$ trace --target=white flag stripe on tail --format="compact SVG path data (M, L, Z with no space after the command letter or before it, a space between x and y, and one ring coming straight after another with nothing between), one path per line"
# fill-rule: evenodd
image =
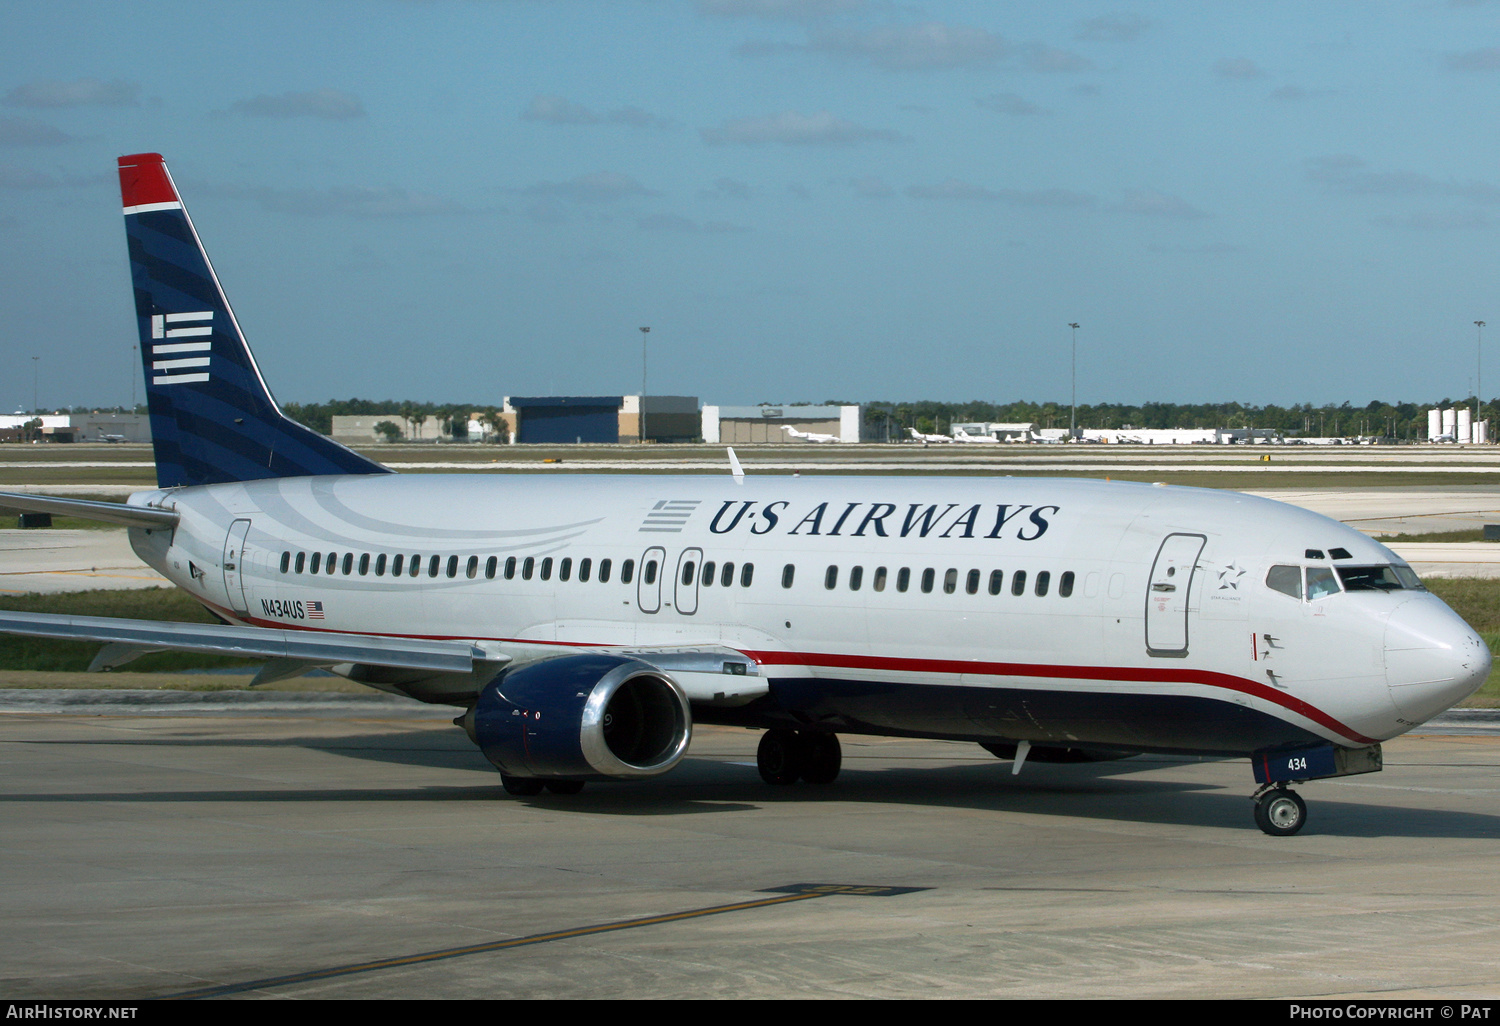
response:
M169 338L180 337L201 337L210 336L213 331L212 326L200 326L180 328L167 328L164 335Z
M210 375L206 373L201 374L190 374L166 376L158 376L151 379L153 385L166 385L210 381Z
M210 357L201 357L183 359L154 361L151 368L156 371L171 370L190 367L206 367L210 365Z
M211 351L212 343L207 341L198 342L152 345L152 351L153 355L193 352L206 352Z
M191 321L199 321L212 320L213 316L213 311L206 311L179 313L165 315L166 323L175 323Z

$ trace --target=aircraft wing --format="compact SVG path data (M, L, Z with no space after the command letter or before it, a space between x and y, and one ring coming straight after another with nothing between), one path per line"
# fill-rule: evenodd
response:
M472 673L480 662L495 664L509 662L510 656L489 652L468 642L396 638L327 632L288 631L269 628L0 611L0 632L68 640L101 642L105 645L89 669L108 669L155 650L185 651L270 660L254 682L263 683L291 676L317 666L358 663L439 673Z
M153 651L180 651L267 660L250 686L293 677L314 668L350 664L441 674L476 675L475 688L501 667L519 658L522 663L538 661L538 652L522 648L511 654L490 643L419 639L319 631L299 631L257 627L0 611L0 632L104 644L88 670L109 670ZM624 650L620 653L648 662L671 674L692 702L737 706L767 693L767 683L754 660L735 650L712 646L708 647Z
M70 516L131 527L152 528L173 528L178 522L180 515L171 510L126 504L5 492L0 492L0 508L31 512Z

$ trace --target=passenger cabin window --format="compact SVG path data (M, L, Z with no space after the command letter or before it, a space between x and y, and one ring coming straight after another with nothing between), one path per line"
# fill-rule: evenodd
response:
M722 587L730 587L734 581L734 572L735 564L732 562L726 562L722 569L720 582Z
M353 561L353 553L347 553L343 555L342 570L343 575L350 575L352 571Z
M430 557L428 568L428 577L433 578L438 577L441 569L441 558L438 554Z
M600 560L599 566L598 581L601 583L606 583L610 580L612 563L610 559L606 558Z
M877 592L884 592L887 580L887 568L882 566L875 569L872 581L873 590Z
M560 561L559 568L559 580L565 582L571 579L572 561L571 557L565 557Z
M957 588L958 572L956 568L951 568L946 571L944 578L943 588L944 594L954 594Z
M705 587L712 586L715 581L717 565L714 561L707 561L702 564L701 579L701 585Z
M1036 596L1041 597L1047 595L1049 588L1051 575L1049 571L1041 571L1036 575L1034 591Z
M910 568L903 567L898 571L897 578L897 591L901 593L908 591L910 583Z
M535 567L535 558L527 556L522 563L521 575L523 580L531 580L533 576Z
M280 572L284 574L288 573L290 568L291 554L289 550L282 553L280 564Z
M856 566L851 568L849 575L849 590L854 591L859 591L862 585L863 573L863 566Z
M657 579L658 563L654 558L646 562L642 569L642 577L645 585L650 586L655 584Z
M541 561L539 578L544 581L550 580L554 561L552 557L544 557Z
M922 574L921 583L921 590L924 594L929 593L933 590L935 579L935 570L932 568L925 568Z
M295 573L302 574L304 571L306 556L304 552L299 552L296 557L295 562Z
M681 584L684 586L689 586L693 584L696 574L696 564L692 561L686 561L683 566L681 578Z
M421 557L417 554L413 554L410 559L409 576L414 578L419 577L421 565Z
M836 588L839 574L839 568L835 565L829 565L825 572L825 589L832 590Z
M337 552L328 552L326 559L326 574L331 575L337 572Z
M586 557L580 560L578 570L578 581L587 583L591 578L592 564L592 559Z
M320 572L322 556L321 552L314 552L311 559L309 573L314 574Z
M446 576L450 579L456 578L458 573L458 556L452 555L448 558L446 570Z
M383 553L376 556L375 567L376 576L384 576L386 571L387 563L387 555Z
M367 576L369 571L371 561L369 553L365 553L360 556L358 567L358 572L360 576Z
M1017 571L1012 574L1012 584L1011 591L1013 596L1020 596L1025 595L1027 574L1025 570Z
M635 565L634 560L628 559L621 564L620 583L629 585L633 578ZM603 579L607 578L607 573Z
M398 554L393 557L390 571L392 576L397 577L401 576L404 568L404 554Z
M1058 595L1064 598L1070 597L1074 589L1075 575L1073 571L1066 571L1060 577Z
M472 579L476 578L478 574L479 560L478 556L470 556L467 561L465 569L465 574L468 579Z
M740 583L741 587L750 587L752 583L754 572L754 565L751 563L746 563L742 565L740 576Z
M516 574L518 559L512 555L506 559L504 567L504 578L507 580L513 580Z
M988 591L990 595L995 596L999 595L1002 589L1004 574L1002 570L993 570L989 576Z
M981 578L981 572L977 569L972 569L967 573L965 590L967 594L973 595L978 593Z
M784 565L781 581L783 588L791 588L794 580L795 572L795 567L792 563Z
M486 560L485 569L485 575L486 579L492 580L497 576L498 562L498 557L492 555Z

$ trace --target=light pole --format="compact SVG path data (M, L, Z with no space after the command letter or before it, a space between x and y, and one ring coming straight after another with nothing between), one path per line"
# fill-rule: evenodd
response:
M33 412L39 412L39 356L32 356L34 367L34 393Z
M1474 425L1478 425L1480 421L1480 411L1482 407L1482 384L1480 378L1480 372L1482 365L1482 329L1485 325L1484 321L1477 319L1474 323L1476 327L1476 393ZM1479 428L1475 427L1472 431L1477 432Z
M647 340L651 329L647 325L639 328L642 335L642 388L639 403L638 419L639 438L640 444L646 444L647 439L646 424L647 363Z
M1069 325L1072 330L1072 358L1070 431L1069 438L1076 441L1077 436L1076 421L1076 333L1080 325L1071 321Z

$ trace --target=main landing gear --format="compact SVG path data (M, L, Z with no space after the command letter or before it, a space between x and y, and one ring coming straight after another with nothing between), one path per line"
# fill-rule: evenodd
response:
M1264 785L1253 797L1255 822L1264 832L1272 836L1290 836L1299 832L1306 823L1307 813L1305 801L1282 783Z
M757 750L757 767L764 781L774 785L792 785L800 779L809 784L820 785L832 783L838 775L841 767L841 748L836 735L830 733L800 732L784 728L769 730L762 738Z
M501 773L501 785L507 793L519 796L533 796L539 794L544 788L555 795L575 795L583 789L584 781L559 779L560 780L516 777Z

